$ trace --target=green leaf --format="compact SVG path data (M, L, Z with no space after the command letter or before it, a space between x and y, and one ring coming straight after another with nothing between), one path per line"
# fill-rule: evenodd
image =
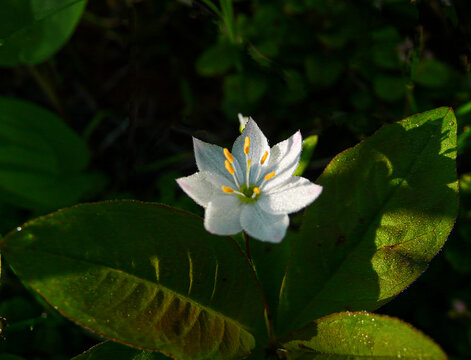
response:
M10 354L0 354L0 360L23 360L25 359L16 355Z
M306 210L300 235L294 247L281 290L279 328L285 331L299 328L311 320L336 312L348 310L373 310L390 300L416 279L426 268L428 263L443 245L453 226L457 211L456 146L456 120L450 108L440 108L407 118L397 123L384 127L369 138L335 157L316 182L323 186L323 194Z
M164 360L169 358L161 353L136 349L110 341L106 341L93 347L84 353L71 359L74 360L105 360L109 359L118 360Z
M203 76L213 76L222 74L229 70L236 65L237 59L239 55L237 48L232 44L226 41L220 41L209 48L196 60L196 69L199 74Z
M323 359L327 360L356 359L410 359L446 360L446 356L437 344L426 336L408 324L397 319L382 315L363 313L340 313L319 319L303 329L297 331L291 336L291 340L282 345L289 354L289 359L298 360Z
M330 59L313 56L308 56L305 60L305 69L306 75L309 81L315 86L319 88L327 88L335 84L335 83L340 77L344 68L344 64L337 58L330 58Z
M373 83L375 94L381 99L390 102L394 102L399 100L404 97L406 89L407 82L402 78L397 76L383 75L378 75L373 79Z
M299 164L294 174L292 175L297 176L301 176L304 172L310 161L312 157L313 153L318 141L318 137L317 135L313 135L308 137L303 140L303 144L301 156Z
M22 64L31 65L43 62L49 58L65 44L73 32L86 6L86 0L3 0L0 15L0 66L16 66Z
M54 114L47 110L30 103L14 99L0 97L0 192L2 199L33 210L50 210L75 203L85 194L94 188L103 186L105 180L102 174L83 174L89 159L89 152L87 146L82 139L69 128Z
M451 76L451 71L449 67L443 63L437 60L433 59L426 59L416 63L412 67L412 71L411 76L413 81L425 87L434 88L442 87L446 85L450 82Z
M133 346L164 352L180 359L206 359L210 355L215 359L231 359L249 354L255 344L254 333L263 341L266 337L263 295L252 268L245 256L231 238L211 235L205 231L200 218L166 206L132 201L119 201L74 206L34 220L25 224L20 231L14 231L5 238L2 250L5 257L18 276L62 314L79 324L108 338Z

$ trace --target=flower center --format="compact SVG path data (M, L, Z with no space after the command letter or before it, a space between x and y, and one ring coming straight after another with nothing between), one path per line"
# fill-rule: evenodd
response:
M242 185L239 190L241 194L237 194L238 197L242 202L247 203L251 203L257 201L260 194L260 190L257 186L253 185L249 185L248 188L246 185Z
M271 179L275 176L275 172L273 171L265 175L262 183L258 186L254 184L250 184L250 170L252 161L249 157L250 147L250 138L245 136L244 146L243 151L245 155L247 167L246 168L245 184L239 184L233 165L234 161L234 157L226 147L223 151L225 158L225 168L232 176L236 185L237 190L227 186L221 186L224 193L236 195L243 203L251 203L257 201L261 192L261 188L265 183L267 181ZM268 156L268 151L266 151L260 160L260 165L257 177L260 175L261 167L265 162Z

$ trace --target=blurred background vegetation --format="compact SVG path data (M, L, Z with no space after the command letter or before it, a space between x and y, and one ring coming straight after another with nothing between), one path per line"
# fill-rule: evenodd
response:
M415 113L442 106L453 106L460 124L458 170L461 182L460 217L444 249L432 262L428 271L398 298L377 311L404 319L431 336L454 359L471 359L471 128L471 3L467 0L108 0L97 1L69 0L57 1L4 0L0 14L0 233L4 234L36 216L80 202L125 198L162 202L200 214L202 210L178 189L174 179L194 172L191 135L228 147L238 133L238 113L252 116L274 144L300 129L304 137L318 135L318 145L304 175L314 180L337 153L353 145L382 126ZM89 348L99 339L58 315L39 299L30 294L4 265L0 290L0 313L9 323L0 342L0 359L67 359Z

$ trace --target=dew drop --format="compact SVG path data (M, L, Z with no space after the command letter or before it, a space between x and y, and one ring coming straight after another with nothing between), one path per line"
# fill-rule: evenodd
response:
M16 230L19 231L17 232L22 231L22 227L17 227Z
M454 124L455 123L451 122L450 121L449 126L453 126Z

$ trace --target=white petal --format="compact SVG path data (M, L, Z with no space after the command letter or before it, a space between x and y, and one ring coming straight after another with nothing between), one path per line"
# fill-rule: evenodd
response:
M207 180L207 172L198 172L188 177L183 177L176 180L178 184L186 194L192 198L195 202L201 206L206 207L214 195L216 189L211 182Z
M267 195L262 194L258 201L259 206L265 211L274 214L284 214L298 211L312 203L322 192L322 186L317 185L302 177L293 176L287 183L266 194Z
M275 177L267 182L263 188L267 191L273 189L283 184L291 178L299 163L300 156L302 149L302 137L300 131L298 131L289 138L275 145L270 152L270 157L268 165L264 171L265 174L275 171Z
M235 195L227 194L223 194L215 197L210 201L205 211L204 225L207 231L214 234L221 235L229 235L236 234L242 231L242 228L240 218L241 218L242 202Z
M280 215L270 214L263 211L257 202L252 205L244 206L242 210L241 223L244 230L251 236L260 240L276 243L281 242L286 233L287 228L289 224L289 218L287 214Z
M229 185L233 183L233 179L232 177L225 168L225 161L226 159L223 152L223 148L219 147L219 146L207 143L196 138L193 138L194 152L197 166L200 171L206 171L217 174L229 181Z
M254 184L260 163L261 159L266 151L270 151L267 139L254 120L250 117L241 135L235 140L232 150L232 154L238 161L244 176L243 181L245 184L245 176L247 167L246 158L244 151L245 138L249 136L250 142L250 148L248 156L252 161L250 177L250 182Z

